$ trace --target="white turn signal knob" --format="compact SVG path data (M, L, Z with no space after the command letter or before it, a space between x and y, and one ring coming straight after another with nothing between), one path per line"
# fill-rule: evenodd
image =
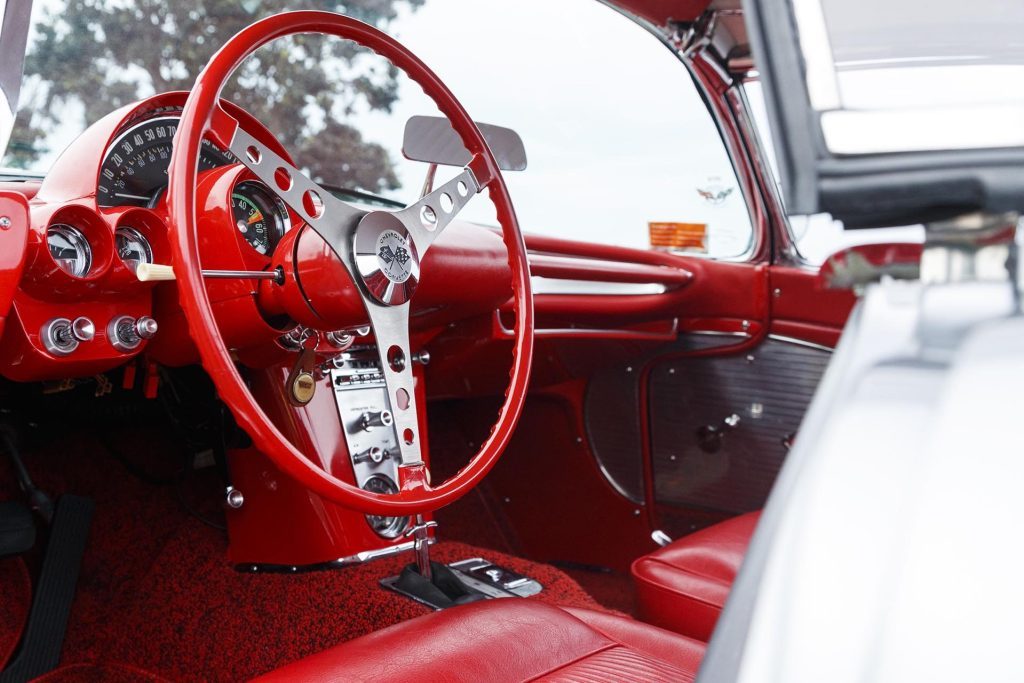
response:
M136 268L135 273L139 281L145 282L154 281L167 281L175 279L173 267L169 265L159 264L140 263Z

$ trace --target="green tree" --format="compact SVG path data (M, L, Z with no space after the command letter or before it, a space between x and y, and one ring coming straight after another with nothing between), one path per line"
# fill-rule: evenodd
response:
M310 3L263 0L64 0L45 10L26 60L26 87L6 163L26 168L47 151L47 134L59 125L67 125L71 104L81 105L86 126L114 109L153 93L189 89L200 69L228 38L258 18L289 9L309 8ZM317 35L303 35L273 42L258 51L236 73L223 94L264 122L316 180L374 192L397 189L399 184L386 149L367 141L349 121L355 111L390 110L397 97L397 68L353 43ZM344 13L384 29L396 17L400 4L415 10L424 0L337 0L317 3L318 8Z

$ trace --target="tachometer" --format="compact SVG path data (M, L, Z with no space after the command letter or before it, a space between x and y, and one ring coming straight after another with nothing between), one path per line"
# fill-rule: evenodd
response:
M257 252L267 255L271 254L289 226L289 215L284 203L271 192L261 181L245 181L236 185L232 193L231 202L233 216L237 228L244 238Z
M172 142L180 119L176 116L160 116L143 121L124 132L112 143L105 153L97 185L97 203L103 207L126 206L152 206L167 183L167 170L173 146ZM234 163L234 156L204 139L199 162L200 171Z

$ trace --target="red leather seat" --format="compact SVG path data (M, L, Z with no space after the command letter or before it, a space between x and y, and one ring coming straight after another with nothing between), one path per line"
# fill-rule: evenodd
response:
M761 513L753 511L694 533L634 561L632 571L636 588L640 618L647 622L705 642L709 639L740 566Z
M483 601L432 613L364 636L294 663L261 677L259 681L334 681L413 682L612 681L693 681L704 652L704 644L631 619L587 610L560 608L528 599L509 598Z

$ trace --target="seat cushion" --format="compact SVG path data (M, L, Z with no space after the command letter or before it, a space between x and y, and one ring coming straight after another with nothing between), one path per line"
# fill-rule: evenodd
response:
M469 681L693 681L704 651L704 644L628 618L579 609L564 609L528 599L511 598L490 600L452 608L413 619L348 642L265 675L259 681L416 681L448 682Z
M736 517L694 533L634 561L632 571L636 587L639 615L644 621L702 641L709 639L741 564L761 512L753 512Z

